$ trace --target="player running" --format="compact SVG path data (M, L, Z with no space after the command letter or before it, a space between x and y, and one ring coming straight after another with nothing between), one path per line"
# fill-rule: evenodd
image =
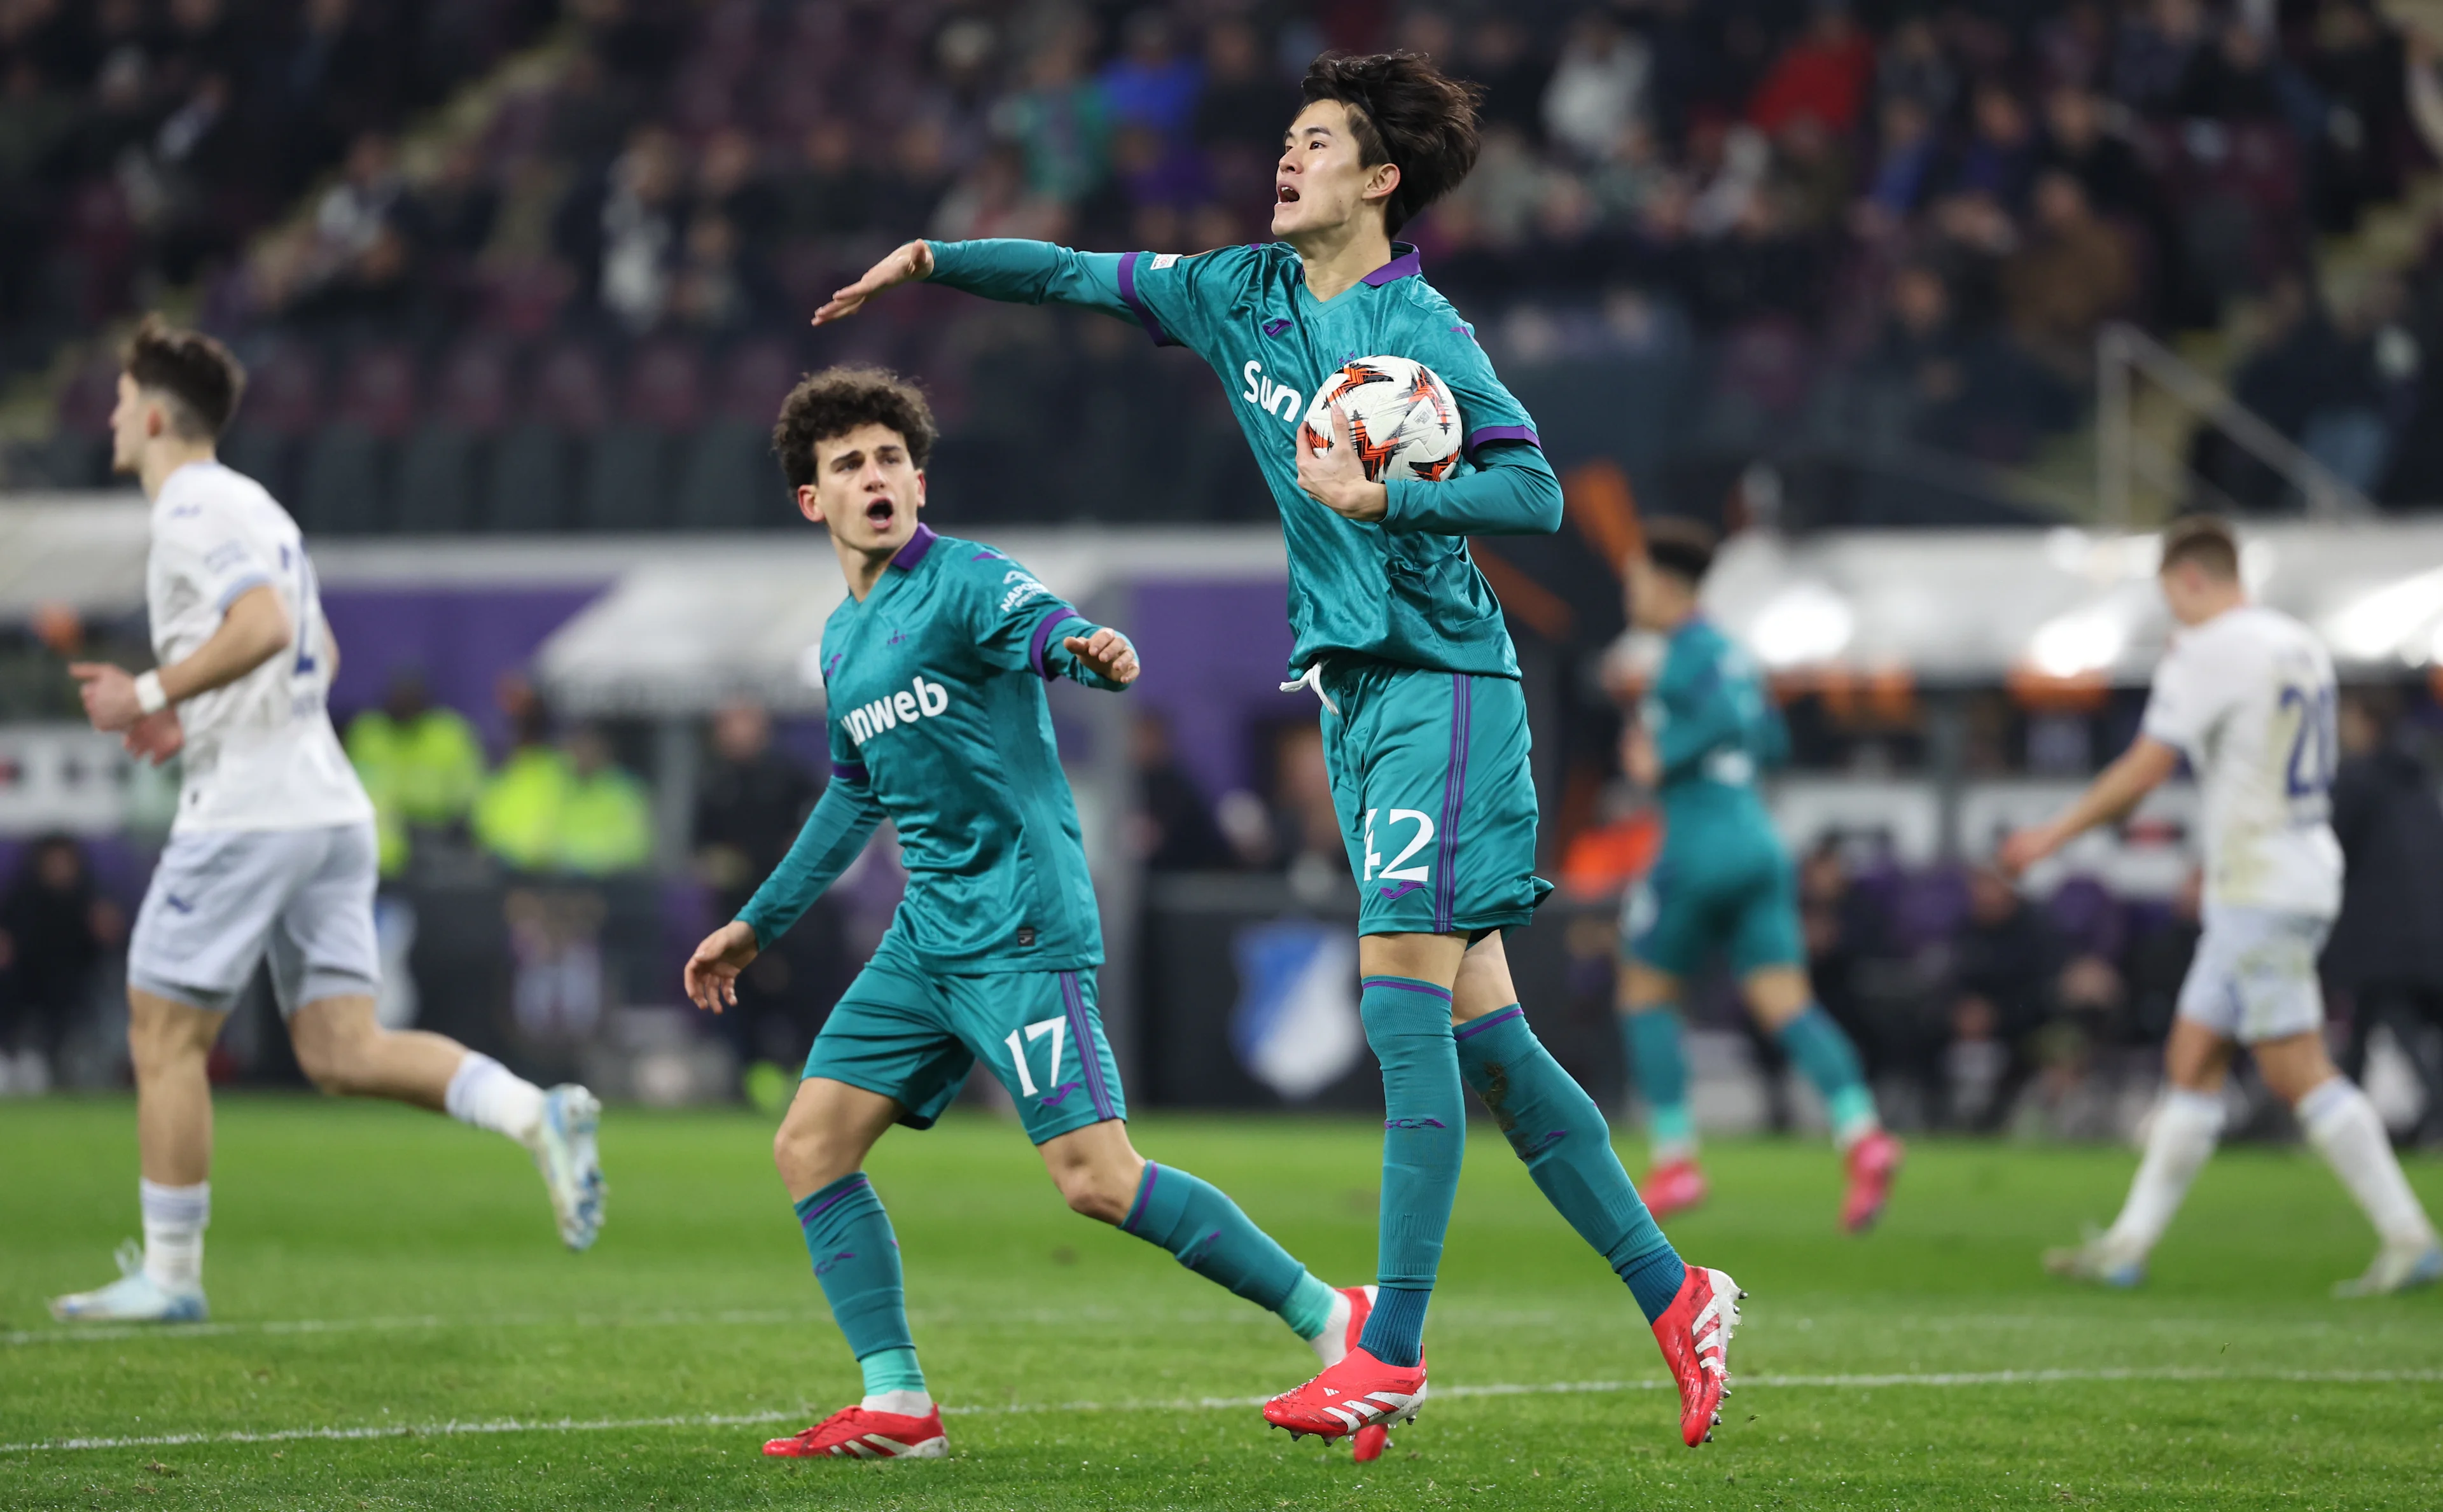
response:
M1645 1104L1653 1164L1641 1187L1653 1211L1663 1217L1702 1201L1707 1186L1699 1166L1678 1008L1686 979L1717 945L1727 953L1750 1011L1819 1090L1848 1175L1840 1221L1850 1232L1864 1231L1879 1217L1902 1157L1901 1142L1884 1131L1850 1040L1813 997L1806 972L1794 868L1754 785L1761 770L1785 758L1788 738L1750 656L1700 612L1698 600L1716 548L1713 532L1693 521L1662 519L1646 526L1644 554L1629 563L1629 614L1637 628L1668 636L1668 649L1625 749L1630 777L1657 795L1664 816L1663 850L1649 880L1631 891L1623 918L1622 1026L1637 1084Z
M1479 155L1475 90L1405 52L1315 60L1277 165L1272 243L1193 255L1081 253L1037 241L909 242L831 299L814 319L837 320L893 285L924 279L1003 301L1071 303L1139 323L1157 343L1187 346L1220 373L1280 512L1290 552L1291 677L1317 693L1337 811L1360 892L1361 1019L1384 1072L1387 1111L1378 1264L1381 1293L1358 1349L1264 1409L1273 1425L1334 1437L1412 1413L1426 1393L1422 1327L1456 1193L1464 1137L1463 1084L1476 1089L1554 1206L1627 1283L1680 1384L1684 1442L1702 1443L1717 1417L1738 1288L1721 1272L1681 1265L1622 1170L1599 1110L1528 1028L1501 950L1500 930L1526 924L1551 885L1533 874L1536 809L1519 671L1497 601L1467 552L1468 534L1540 534L1558 527L1562 493L1531 425L1451 305L1424 280L1416 248L1389 236L1465 176ZM1470 465L1439 482L1368 479L1335 404L1331 447L1297 445L1307 399L1343 365L1369 354L1405 355L1438 372L1459 402Z
M942 1458L948 1447L907 1323L898 1247L881 1203L860 1169L867 1152L894 1122L929 1128L981 1060L1006 1087L1069 1206L1167 1250L1192 1270L1279 1315L1329 1365L1349 1351L1368 1319L1372 1287L1332 1288L1315 1280L1220 1191L1183 1171L1143 1160L1127 1137L1125 1097L1097 1015L1095 969L1104 960L1098 915L1071 791L1059 763L1044 684L1056 676L1112 692L1136 681L1138 656L1119 631L1092 625L1012 559L984 545L937 535L919 520L936 423L921 392L878 369L836 368L803 380L786 400L773 440L804 516L827 528L850 588L821 637L834 776L789 853L734 920L706 938L686 966L686 992L703 1009L734 1005L737 975L803 915L887 817L897 829L909 882L890 931L820 1030L774 1147L822 1289L864 1375L863 1401L763 1449L776 1457Z
M2180 630L2158 669L2139 738L2056 819L2007 838L1999 861L2017 874L2091 827L2122 818L2187 758L2201 787L2205 880L2203 931L2182 987L2164 1058L2170 1086L2155 1114L2143 1158L2123 1208L2109 1231L2044 1256L2048 1268L2069 1278L2132 1287L2222 1130L2222 1087L2234 1049L2243 1047L2376 1228L2382 1245L2365 1274L2334 1288L2343 1297L2388 1294L2443 1278L2443 1243L2404 1177L2374 1105L2326 1057L2316 958L2341 903L2342 855L2328 822L2330 787L2338 756L2335 672L2327 651L2304 625L2248 600L2233 533L2218 519L2191 516L2163 535L2158 583Z
M603 1218L604 1189L595 1147L598 1104L582 1086L538 1089L493 1060L432 1032L384 1030L374 1017L378 964L373 913L377 860L373 808L342 752L324 705L338 658L298 526L262 486L216 462L215 444L242 396L244 370L220 342L147 319L128 347L112 420L114 468L136 475L153 506L146 593L157 669L135 677L107 664L73 664L91 722L156 764L185 753L176 817L138 917L129 949L129 1042L137 1085L143 1248L122 1247L119 1282L51 1302L53 1316L71 1321L192 1321L208 1316L200 1276L213 1131L206 1056L259 963L265 960L301 1066L324 1092L411 1102L519 1140L543 1172L562 1240L575 1250L593 1245Z

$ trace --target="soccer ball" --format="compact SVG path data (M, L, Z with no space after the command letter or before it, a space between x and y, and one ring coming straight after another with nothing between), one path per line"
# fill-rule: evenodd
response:
M1347 416L1351 439L1368 482L1401 479L1442 480L1453 473L1460 454L1462 439L1458 407L1447 386L1432 370L1407 357L1373 355L1355 358L1333 372L1320 387L1301 425L1300 443L1319 454L1334 445L1329 407L1336 402Z

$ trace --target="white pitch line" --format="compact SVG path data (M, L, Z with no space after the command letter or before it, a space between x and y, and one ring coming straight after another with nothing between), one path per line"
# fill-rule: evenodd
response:
M829 1309L708 1310L672 1310L630 1314L522 1314L461 1317L430 1314L324 1320L276 1320L170 1324L73 1325L0 1333L0 1348L135 1340L172 1341L242 1337L290 1337L359 1332L450 1331L541 1327L597 1328L746 1326L830 1322ZM1148 1312L1138 1308L1087 1307L979 1311L944 1308L910 1308L909 1320L918 1325L954 1323L967 1327L1026 1325L1074 1327L1082 1323L1262 1323L1268 1315L1239 1308ZM1440 1320L1528 1326L1560 1322L1561 1312L1452 1306L1436 1315Z
M802 1410L773 1410L740 1413L674 1415L620 1419L518 1419L448 1420L435 1423L73 1438L0 1445L0 1455L142 1448L494 1435L515 1433L576 1433L674 1428L744 1427L802 1420ZM2030 1370L1916 1374L1736 1375L1735 1384L1744 1388L1837 1389L1935 1388L2143 1381L2270 1381L2332 1384L2443 1383L2443 1369L2307 1371L2163 1367L2159 1368ZM1028 1414L1241 1410L1261 1407L1265 1397L1248 1396L1157 1400L942 1407L945 1416L1000 1416ZM1437 1389L1436 1399L1621 1393L1670 1390L1669 1379L1460 1384Z

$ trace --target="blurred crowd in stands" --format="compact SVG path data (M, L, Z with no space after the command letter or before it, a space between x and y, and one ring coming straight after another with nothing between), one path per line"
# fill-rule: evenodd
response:
M906 237L1043 236L1095 247L1192 251L1265 235L1271 163L1305 63L1321 48L1415 47L1485 86L1485 155L1471 180L1412 228L1433 276L1506 363L1644 359L1683 362L1723 446L1804 433L2016 463L2084 413L2098 324L2123 318L2164 331L2218 324L2237 301L2274 306L2244 389L2284 428L2370 493L2442 499L2442 389L2422 359L2443 335L2443 259L2326 301L2315 239L2353 231L2443 141L2443 95L2426 49L2364 0L2052 0L2029 5L1619 0L1591 5L1243 1L1197 7L790 0L569 0L550 29L540 0L447 3L11 0L0 9L0 155L13 155L8 341L40 356L51 290L81 281L76 320L88 327L183 283L259 367L241 452L330 530L738 525L767 517L771 483L753 438L797 366L849 354L892 359L934 383L958 438L1001 462L1049 430L1075 440L1104 373L1206 423L1224 412L1207 374L1131 352L1124 335L920 298L816 342L802 316L881 251ZM62 393L63 442L31 465L83 482L107 400L107 355ZM1125 427L1089 425L1101 470L1130 473ZM491 69L463 108L415 129L414 108ZM1101 512L1057 482L1022 507ZM531 66L493 68L507 45L539 36ZM2247 499L2245 465L2203 458ZM565 444L598 437L627 449L598 460ZM1153 464L1178 476L1176 433Z

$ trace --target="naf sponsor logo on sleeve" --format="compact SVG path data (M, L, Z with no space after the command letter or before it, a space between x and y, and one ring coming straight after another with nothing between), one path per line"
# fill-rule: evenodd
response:
M860 748L878 734L905 723L912 724L922 719L940 716L947 710L951 701L946 685L926 680L921 674L911 679L911 687L848 710L841 719L854 742Z

